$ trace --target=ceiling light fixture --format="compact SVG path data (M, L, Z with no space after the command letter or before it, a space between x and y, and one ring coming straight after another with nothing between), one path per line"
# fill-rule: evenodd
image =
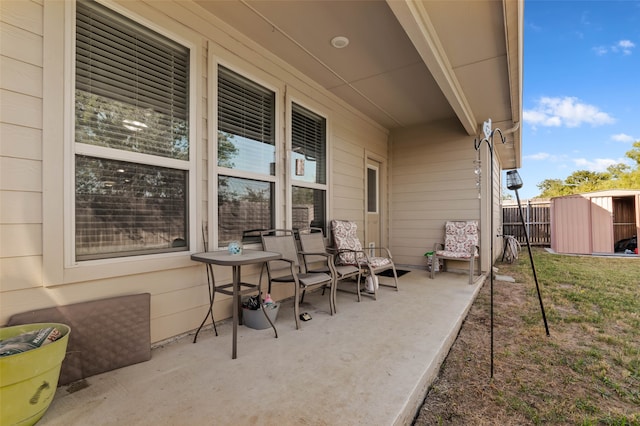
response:
M337 36L331 39L331 45L335 48L340 49L345 47L349 44L349 40L347 37L341 36Z

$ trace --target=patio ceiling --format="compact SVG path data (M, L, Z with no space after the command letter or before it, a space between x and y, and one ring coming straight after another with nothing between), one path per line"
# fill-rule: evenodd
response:
M521 0L379 1L349 1L309 0L305 1L235 0L226 1L196 0L197 4L289 64L324 88L389 130L456 117L470 137L478 134L484 121L489 118L502 130L510 129L521 120L522 30L522 4ZM508 138L508 145L496 146L505 168L520 167L520 132L518 128ZM342 36L349 38L349 45L339 50L331 45L331 38Z

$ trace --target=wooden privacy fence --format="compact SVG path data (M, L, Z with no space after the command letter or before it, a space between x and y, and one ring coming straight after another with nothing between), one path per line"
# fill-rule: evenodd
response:
M551 242L550 227L550 201L546 200L541 201L533 200L521 200L526 230L528 233L531 246L532 245L550 246ZM521 244L526 243L525 229L523 229L517 202L513 201L503 202L503 235L513 235Z

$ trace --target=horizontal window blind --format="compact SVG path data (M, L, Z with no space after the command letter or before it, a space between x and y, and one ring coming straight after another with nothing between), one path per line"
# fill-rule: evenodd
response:
M293 103L291 116L292 122L291 128L292 138L292 149L295 157L305 161L305 164L303 177L296 176L296 179L307 180L322 184L326 183L326 119L299 105ZM302 173L293 173L300 175Z
M78 1L76 16L76 142L97 145L178 159L188 159L188 142L189 70L189 49L95 2Z
M271 145L275 145L275 93L241 76L222 66L218 66L218 127L219 131L243 137Z

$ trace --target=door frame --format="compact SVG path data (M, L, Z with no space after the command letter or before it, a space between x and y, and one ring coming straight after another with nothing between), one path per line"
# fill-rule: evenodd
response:
M385 226L387 215L387 182L386 160L382 157L371 152L366 151L364 161L364 220L365 224L364 234L363 249L367 249L371 241L378 247L386 246L387 236L385 232ZM377 196L377 213L369 213L369 169L377 170L377 186L376 190ZM373 233L370 227L371 223L370 218L370 214L377 214L378 218L378 225L376 231L379 237L375 238L371 234Z

